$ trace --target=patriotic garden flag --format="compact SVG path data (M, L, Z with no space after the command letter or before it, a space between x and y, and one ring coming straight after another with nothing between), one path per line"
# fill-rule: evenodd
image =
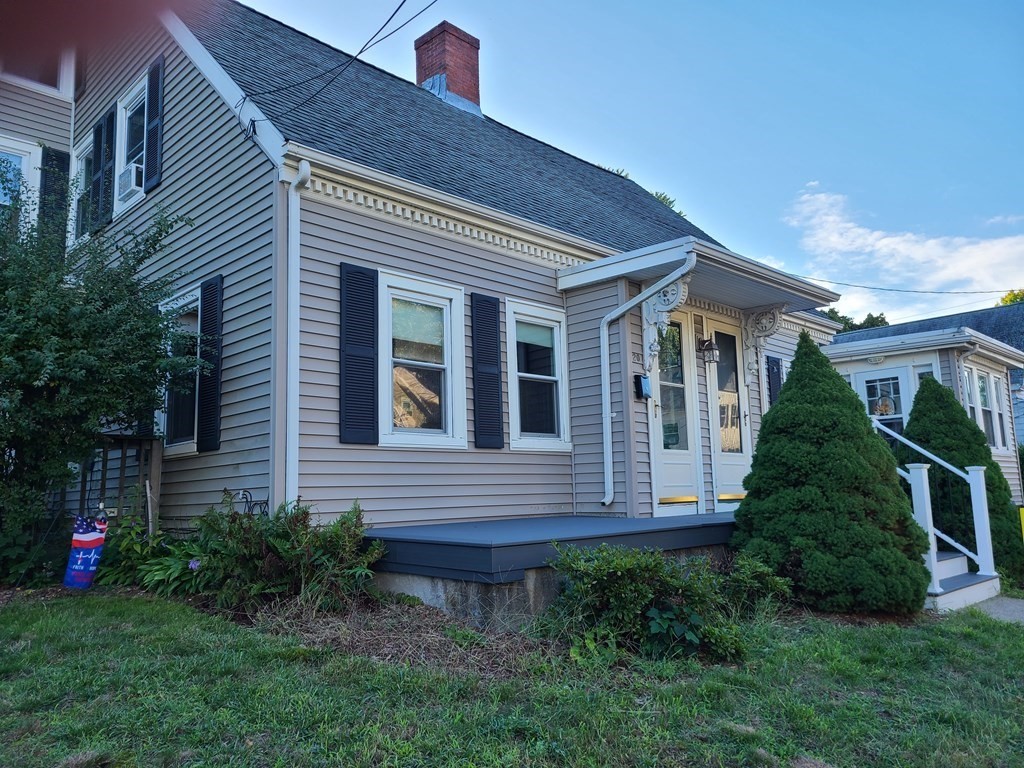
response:
M71 550L63 585L70 588L85 589L91 586L102 552L107 526L106 518L102 516L96 518L91 518L81 515L76 515L72 541Z

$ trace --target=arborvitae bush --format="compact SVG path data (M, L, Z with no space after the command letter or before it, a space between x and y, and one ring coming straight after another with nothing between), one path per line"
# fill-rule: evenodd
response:
M1018 511L1013 503L1010 487L999 466L994 461L984 433L957 400L953 392L931 377L921 381L904 433L906 438L960 469L970 466L986 467L985 475L992 541L997 565L1016 580L1024 580L1024 548ZM974 550L976 541L969 489L966 483L956 478L950 480L948 471L902 444L896 451L900 464L914 462L930 463L929 479L932 490L933 519L936 527L963 545Z
M861 402L806 333L802 333L789 376L776 403L764 415L751 471L743 483L748 493L736 512L736 532L733 542L793 581L794 596L811 606L828 611L913 612L922 608L929 579L922 557L927 547L926 535L913 520L909 499L899 484L894 456L883 439L876 434Z

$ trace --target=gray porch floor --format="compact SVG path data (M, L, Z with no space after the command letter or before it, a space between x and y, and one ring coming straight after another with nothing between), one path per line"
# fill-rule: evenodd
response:
M375 567L379 571L412 574L485 583L505 583L523 580L525 570L545 566L555 555L552 542L594 547L602 543L632 547L645 547L674 550L725 544L733 533L733 516L731 512L676 517L632 518L585 516L539 517L477 522L434 524L368 529L366 538L381 540L388 551Z

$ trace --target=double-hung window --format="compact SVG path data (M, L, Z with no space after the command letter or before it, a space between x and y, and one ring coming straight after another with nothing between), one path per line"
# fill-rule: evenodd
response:
M223 278L217 274L178 296L166 307L176 312L179 332L172 344L171 355L197 358L202 361L201 369L184 372L172 378L167 387L162 422L166 456L187 455L218 450L220 446L221 379L222 374L221 351L223 292Z
M506 334L508 354L510 446L513 450L571 450L568 423L568 395L566 377L565 315L561 310L512 300L506 300Z
M0 215L6 215L11 212L21 191L26 190L31 195L39 194L40 184L40 168L42 161L42 151L40 146L4 136L0 136Z
M195 451L197 410L196 406L199 372L193 371L176 376L169 382L165 402L164 437L169 453ZM172 356L199 356L199 292L197 288L179 299L178 335L173 343Z
M116 115L117 124L116 143L114 211L115 216L143 197L144 173L147 148L146 141L146 130L148 102L147 97L147 77L143 77L118 101Z
M76 146L77 172L84 173L87 158L92 175L81 178L83 193L81 225L76 224L76 234L98 229L111 222L112 218L136 204L160 184L162 177L163 93L164 60L161 55L148 69L100 118L91 131L92 151Z
M976 422L983 432L990 447L999 450L1008 449L1005 397L1005 390L1002 378L998 375L974 368L964 367L965 407L972 420Z
M380 271L378 365L380 445L414 447L465 448L467 443L464 295L460 288L397 274Z
M92 137L90 138L76 147L74 155L73 176L72 180L73 192L73 207L71 212L72 242L90 233L93 213L91 193L92 189L91 180L95 172Z

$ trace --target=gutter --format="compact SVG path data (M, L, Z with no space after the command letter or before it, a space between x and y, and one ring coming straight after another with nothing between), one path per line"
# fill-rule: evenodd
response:
M286 291L287 303L286 326L286 417L285 466L285 502L298 502L299 447L300 332L300 201L301 190L307 186L311 176L311 168L308 161L300 160L295 176L291 179L287 192L287 250Z
M672 284L679 280L696 266L696 254L692 248L686 252L686 262L668 275L642 291L635 297L606 315L600 322L600 336L599 347L601 351L600 377L602 410L602 443L604 494L601 504L606 507L613 502L615 494L614 485L612 447L612 419L614 414L611 410L611 375L609 357L610 335L610 324Z

